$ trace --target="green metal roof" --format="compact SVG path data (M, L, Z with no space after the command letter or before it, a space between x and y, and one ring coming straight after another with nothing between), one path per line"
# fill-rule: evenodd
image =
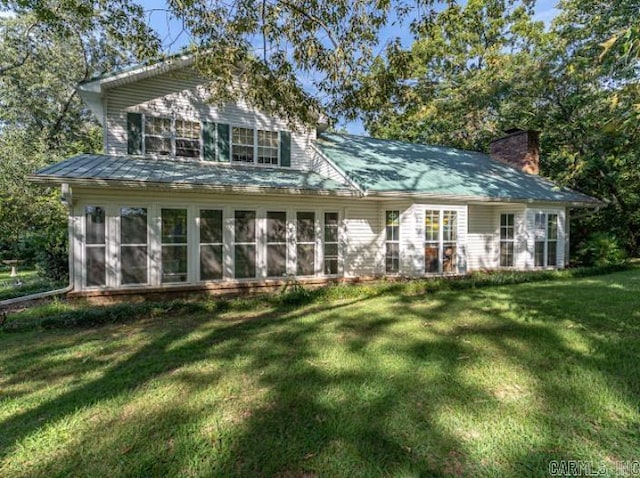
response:
M169 186L190 186L234 188L262 188L345 194L354 195L356 191L344 185L313 172L290 169L244 166L183 160L135 158L137 157L88 154L81 154L38 171L31 179L41 182L65 182L84 181L91 183L109 185L117 182L126 183L145 183Z
M599 203L596 199L568 189L559 187L542 177L525 173L494 160L482 153L390 140L383 140L359 136L336 134L322 134L316 142L317 148L366 192L422 193L437 196L455 196L483 199Z

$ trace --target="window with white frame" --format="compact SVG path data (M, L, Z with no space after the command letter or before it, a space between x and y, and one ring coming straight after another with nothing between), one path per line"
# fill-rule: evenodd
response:
M122 285L141 284L148 284L148 229L147 224L148 216L146 208L134 207L121 207L120 212L120 280Z
M238 162L254 163L254 148L255 144L254 131L253 129L237 127L232 127L231 156L232 161Z
M172 155L172 119L168 117L155 117L145 116L144 138L145 154L153 154L167 156Z
M338 275L338 264L339 256L338 252L339 222L339 216L337 212L324 212L324 231L323 235L324 245L324 275Z
M85 209L85 278L86 286L93 287L104 286L106 283L106 216L104 207L96 206L87 206Z
M399 231L400 219L398 210L389 210L385 212L385 227L386 231L385 254L385 269L387 273L399 273Z
M457 211L449 210L425 210L425 273L453 273L457 272L457 254L458 250L457 239L457 231L458 227L457 216Z
M439 266L440 244L440 210L427 210L425 213L425 273L438 273L440 270Z
M287 243L286 212L282 211L267 211L267 276L272 277L281 277L286 274L287 254Z
M315 271L315 212L304 212L298 211L296 215L296 273L301 276L314 275Z
M255 227L256 219L256 215L255 211L241 210L236 210L234 218L234 270L235 278L254 278L256 275L256 231Z
M198 158L200 157L200 149L201 127L199 122L176 119L175 122L175 155L179 157Z
M259 164L263 164L278 165L279 140L279 132L271 131L257 130L258 142L258 146L257 161Z
M557 266L558 232L558 214L554 213L536 213L534 221L534 234L535 238L534 253L534 265L537 267L550 267Z
M222 279L223 275L223 211L218 209L200 209L199 230L199 249L200 281L217 280Z
M184 157L187 158L199 158L201 154L201 126L199 122L180 119L175 119L171 117L157 117L144 115L144 153L152 155Z
M163 283L187 282L188 266L188 254L187 209L161 208L161 279Z
M442 228L443 236L442 259L442 271L446 273L457 273L457 211L445 211L442 212Z
M514 213L504 213L500 215L500 267L514 267L514 250L515 238Z

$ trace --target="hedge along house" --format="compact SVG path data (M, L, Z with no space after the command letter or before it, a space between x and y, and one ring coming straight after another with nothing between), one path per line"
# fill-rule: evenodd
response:
M80 85L80 95L104 127L104 154L81 154L36 172L31 179L41 184L60 184L69 209L71 275L75 294L94 295L156 290L231 289L280 283L286 275L304 282L393 275L419 277L427 275L462 274L472 270L508 268L525 269L563 267L568 258L568 208L596 206L598 200L557 186L537 175L539 154L537 132L515 130L491 144L492 156L469 151L322 132L322 125L291 132L285 121L258 112L241 102L216 106L208 101L205 83L193 69L193 58L184 57L101 77Z

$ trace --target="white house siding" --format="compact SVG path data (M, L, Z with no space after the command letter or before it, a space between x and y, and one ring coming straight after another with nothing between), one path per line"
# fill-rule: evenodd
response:
M496 208L493 206L477 205L469 205L468 214L468 240L467 244L468 262L469 270L484 270L497 268L499 263L499 245L498 241L499 227L499 218L496 213Z
M84 276L85 249L84 245L85 225L84 215L86 206L100 206L106 208L107 239L107 288L122 288L119 283L120 271L120 222L119 215L121 207L147 207L150 233L149 252L150 287L161 285L160 274L161 251L160 242L160 209L165 208L184 208L188 210L189 236L188 255L189 259L188 284L198 284L198 218L200 209L222 209L224 225L224 280L234 280L233 259L233 219L235 210L256 210L257 247L256 266L257 274L254 280L266 279L266 241L265 236L267 211L287 211L288 253L287 274L296 275L295 248L295 220L297 211L315 212L316 224L316 265L315 276L323 277L323 236L322 225L325 212L338 212L340 221L339 242L339 263L338 276L358 277L375 275L380 272L379 256L380 223L378 217L378 204L373 201L362 201L353 206L354 199L299 196L259 196L165 191L161 192L120 190L95 190L74 188L74 205L70 222L73 228L71 233L74 262L74 284L76 290L87 289Z
M240 127L265 129L274 131L287 130L291 131L291 167L295 169L313 170L313 151L310 145L316 136L315 129L311 128L293 132L286 122L259 112L244 102L227 103L222 106L208 102L208 96L203 83L191 70L167 73L161 75L109 90L105 99L106 119L105 150L106 154L127 154L127 111L162 116L174 115L178 118L195 121L207 121L227 124Z

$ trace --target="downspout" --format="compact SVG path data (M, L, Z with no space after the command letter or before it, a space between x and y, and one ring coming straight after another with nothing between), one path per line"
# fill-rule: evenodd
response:
M72 205L72 197L71 190L68 184L63 184L61 190L61 200L68 210L69 257L68 261L69 273L69 284L64 288L48 291L36 293L28 295L0 301L0 315L7 308L25 302L63 295L72 291L74 287L74 257L73 238Z

